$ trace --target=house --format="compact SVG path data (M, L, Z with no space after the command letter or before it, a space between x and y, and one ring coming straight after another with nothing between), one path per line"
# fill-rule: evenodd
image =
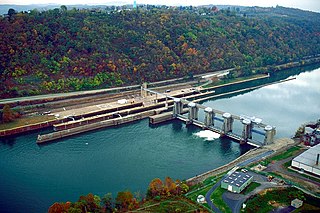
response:
M308 146L312 146L316 145L320 143L320 128L318 128L314 129L314 130L310 132L310 131L305 133L305 134L301 136L300 141L304 143L304 144ZM307 127L306 128L307 130Z

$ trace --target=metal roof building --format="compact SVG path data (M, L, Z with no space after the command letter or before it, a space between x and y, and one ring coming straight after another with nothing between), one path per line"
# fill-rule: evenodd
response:
M302 171L310 173L315 175L320 176L320 167L319 163L320 159L320 144L310 148L309 149L293 159L291 163L291 166Z
M239 193L251 183L253 179L253 176L243 172L237 171L235 171L226 177L221 183L221 187L235 193Z

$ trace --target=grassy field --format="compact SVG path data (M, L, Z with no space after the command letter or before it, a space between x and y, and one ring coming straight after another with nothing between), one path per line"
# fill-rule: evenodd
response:
M17 119L13 121L8 123L0 124L0 130L12 129L13 128L19 127L30 124L34 124L47 121L54 120L55 118L54 116L44 115L35 115L37 116L27 117L22 117Z
M283 207L289 206L290 205L292 200L296 198L304 200L304 196L302 192L295 188L285 188L287 189L273 190L269 190L262 194L258 194L254 196L247 201L247 206L244 210L244 212L255 212L264 213L271 212L272 210L282 206Z
M205 212L211 212L200 205L182 196L176 196L178 197L173 197L169 199L161 201L149 201L143 205L140 209L131 212L155 212L159 213L174 212L194 212L198 211Z
M253 167L257 165L258 164L260 164L266 166L273 161L277 161L281 160L294 156L296 152L298 152L300 149L300 147L296 146L294 146L290 148L284 152L280 154L274 156L270 158L268 158L265 160L261 161L258 163L253 164L249 167Z
M253 182L240 193L246 195L248 194L261 185L262 184L255 182Z
M224 189L219 186L211 195L211 198L214 205L221 211L225 213L229 213L233 212L231 210L223 200L222 198L222 194L227 191L225 190L227 189Z
M216 182L213 182L205 186L199 190L195 190L192 192L187 194L189 195L185 196L192 201L195 202L197 201L197 197L200 195L201 195L205 196L206 194L212 187L215 183ZM207 208L209 208L209 207L206 203L202 204Z

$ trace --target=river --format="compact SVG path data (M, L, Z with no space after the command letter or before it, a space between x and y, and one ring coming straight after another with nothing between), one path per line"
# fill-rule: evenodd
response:
M118 127L95 131L65 139L56 143L39 146L35 143L38 132L9 139L2 139L0 143L0 206L1 212L46 212L49 206L55 202L75 201L82 195L90 192L102 196L108 192L112 192L115 198L117 191L130 190L144 194L149 182L154 178L158 177L163 179L167 176L183 180L201 173L218 167L233 160L250 149L250 146L242 146L228 139L199 137L198 133L203 133L201 129L193 126L186 126L179 121L168 122L157 126L149 126L147 119ZM273 81L293 77L297 79L264 87L244 93L203 102L204 105L232 113L259 117L265 122L276 127L278 137L291 137L302 123L320 118L320 69L320 65L287 70L277 73L269 79L264 81Z

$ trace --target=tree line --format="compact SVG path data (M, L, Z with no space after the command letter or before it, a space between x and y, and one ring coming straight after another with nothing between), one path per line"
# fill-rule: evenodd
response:
M309 19L300 20L294 16L278 16L245 17L228 10L214 11L208 9L202 15L189 10L179 10L172 8L152 8L148 10L137 9L101 13L90 10L67 9L65 6L60 8L41 12L34 10L29 13L17 13L11 10L7 17L0 17L0 74L1 78L0 91L1 98L35 95L47 93L75 91L110 87L156 81L185 76L234 67L247 69L291 62L306 56L320 54L320 25Z
M139 208L145 203L150 200L159 201L184 194L189 191L189 186L185 183L179 180L173 181L170 177L166 177L163 183L162 179L156 178L150 182L146 196L139 193L139 192L134 194L128 190L124 191L118 192L116 198L113 198L111 193L107 193L101 199L98 195L94 195L91 193L79 197L78 201L74 202L65 202L55 203L49 208L48 213L62 213L66 212L71 213L94 212L125 212L134 210Z

